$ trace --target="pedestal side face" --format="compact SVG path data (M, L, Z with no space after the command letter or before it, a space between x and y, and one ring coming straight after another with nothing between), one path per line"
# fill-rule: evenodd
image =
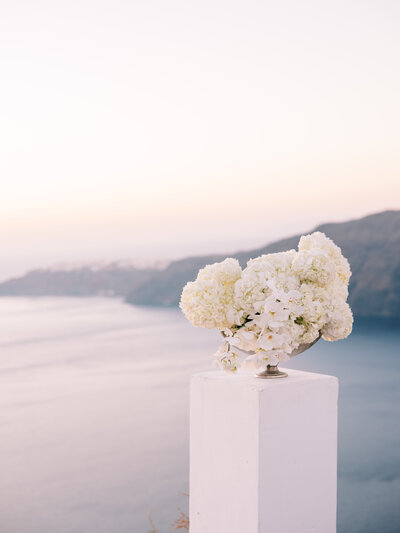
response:
M289 377L276 380L263 380L247 375L230 376L219 372L202 373L193 377L191 386L190 475L190 533L336 533L337 435L337 379L328 376L288 370Z
M336 533L337 475L337 409L338 387L337 379L329 376L315 375L309 379L301 379L290 371L286 387L273 386L265 388L260 395L259 472L259 533Z
M209 378L206 373L192 377L191 390L190 458L190 533L258 533L258 467L259 391L249 386L244 386L232 376L219 375L217 379ZM217 373L208 373L215 378Z

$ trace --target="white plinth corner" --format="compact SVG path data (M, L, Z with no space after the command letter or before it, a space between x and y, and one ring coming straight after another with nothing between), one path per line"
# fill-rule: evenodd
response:
M232 375L217 371L200 373L192 377L191 388L190 460L190 533L336 533L337 471L337 411L338 383L335 377L318 374L288 370L289 377L275 380L263 380L246 374Z

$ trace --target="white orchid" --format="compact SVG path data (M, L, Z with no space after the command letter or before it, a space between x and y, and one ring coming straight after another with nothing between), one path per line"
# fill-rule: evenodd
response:
M267 352L276 349L280 349L284 342L284 336L269 331L259 335L257 343L258 347Z
M235 352L231 348L230 344L226 341L217 351L214 355L216 365L221 369L227 371L232 372L236 372L240 365L240 356Z

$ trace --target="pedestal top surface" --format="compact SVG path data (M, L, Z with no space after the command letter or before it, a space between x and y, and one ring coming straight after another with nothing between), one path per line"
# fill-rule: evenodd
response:
M288 373L288 377L273 379L265 379L256 377L255 373L240 371L234 374L218 370L201 372L192 375L192 379L210 380L214 382L217 381L229 383L233 386L248 387L255 389L263 390L267 388L276 387L289 387L293 385L306 383L307 382L324 381L337 382L337 378L333 376L290 369L281 367Z

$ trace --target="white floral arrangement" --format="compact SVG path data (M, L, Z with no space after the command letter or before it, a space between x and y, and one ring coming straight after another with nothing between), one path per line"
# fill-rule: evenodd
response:
M353 317L347 301L349 280L351 273L349 264L338 246L322 232L316 232L300 238L298 249L264 255L250 260L243 271L237 259L228 258L221 262L209 265L200 270L195 281L187 283L182 292L180 306L187 319L195 326L219 329L226 339L215 355L218 366L225 370L235 372L241 366L251 368L263 368L289 359L291 354L301 345L312 343L321 337L329 342L346 338L352 331ZM240 350L248 353L243 355Z

